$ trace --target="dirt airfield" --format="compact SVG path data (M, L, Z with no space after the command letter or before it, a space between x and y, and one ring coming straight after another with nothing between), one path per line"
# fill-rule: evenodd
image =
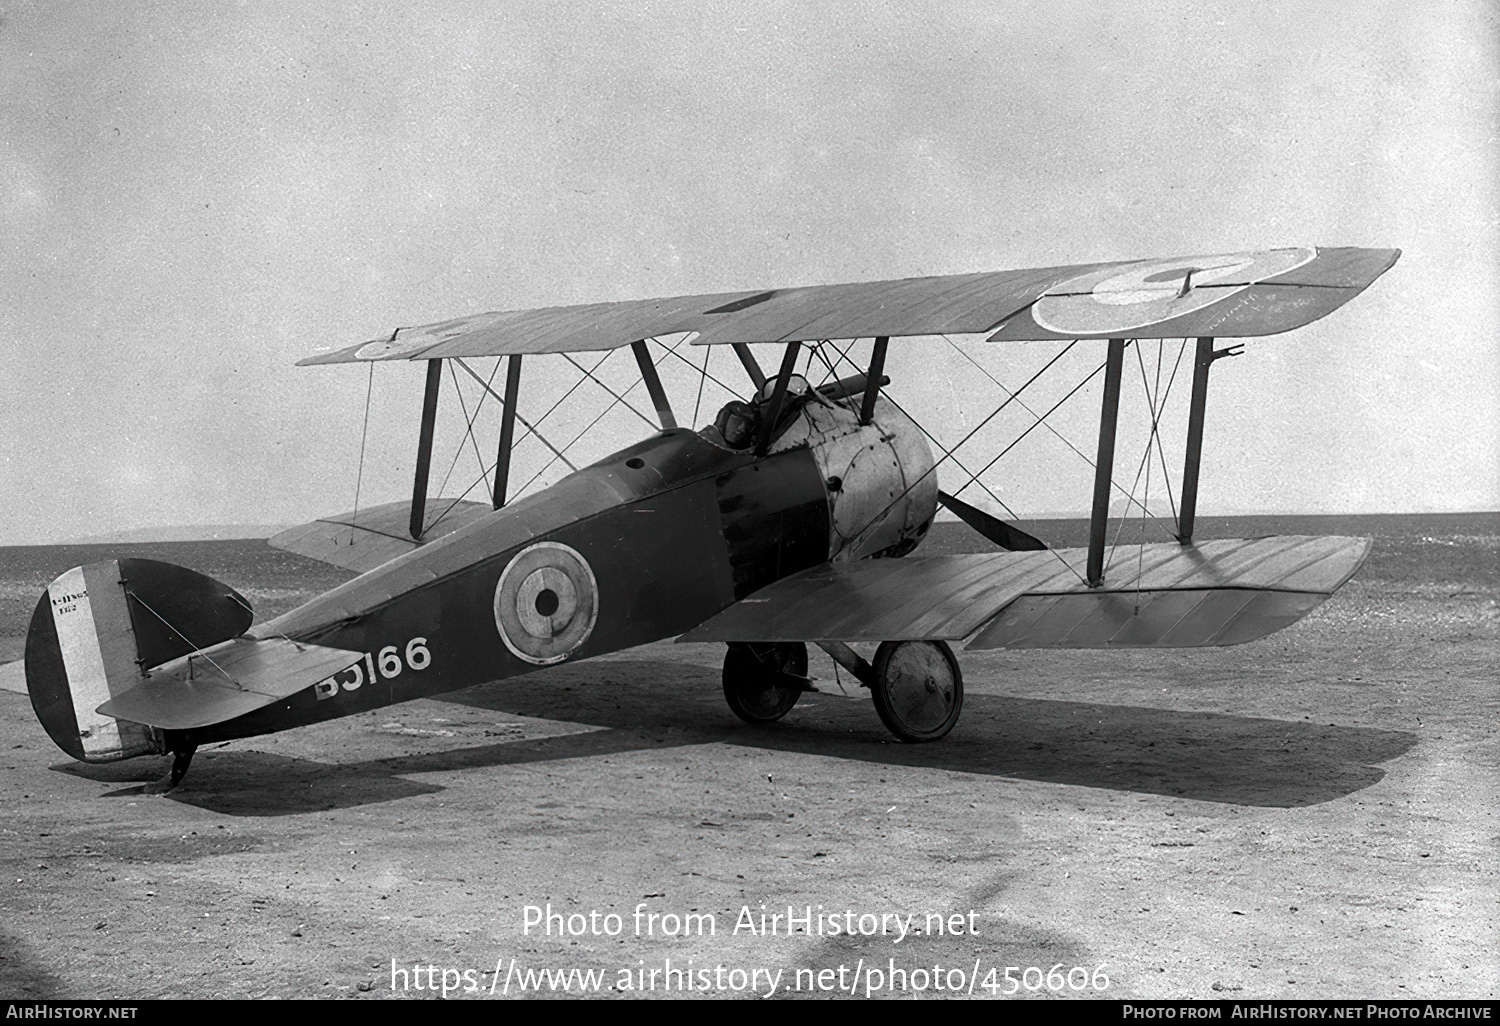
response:
M1496 852L1500 839L1500 515L1381 518L1310 529L1377 535L1375 554L1352 584L1298 625L1262 641L1230 649L1169 652L961 652L967 694L963 720L945 742L910 747L890 739L861 691L815 652L818 687L782 723L754 728L733 719L719 691L720 646L655 645L326 724L200 751L183 785L164 797L142 793L166 768L160 759L93 768L72 762L40 730L25 694L2 689L0 995L17 998L437 996L447 975L450 997L562 995L560 970L574 994L596 969L599 995L722 996L774 996L995 996L1034 997L1189 998L1500 997ZM261 549L113 546L184 563L235 584L269 615L332 583L328 569ZM76 552L5 549L3 657L15 659L34 597ZM529 907L548 907L585 931L525 929ZM714 914L714 935L663 936L690 914ZM787 933L786 907L818 916L810 931ZM1247 530L1227 520L1206 537Z

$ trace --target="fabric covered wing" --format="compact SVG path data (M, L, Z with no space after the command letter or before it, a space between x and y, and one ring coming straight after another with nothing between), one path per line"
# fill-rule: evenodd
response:
M679 641L808 641L959 640L969 635L1037 582L1048 579L1059 564L1052 552L1001 552L869 560L823 565L789 576L753 593L681 637Z
M737 292L487 313L395 331L387 337L303 359L300 365L601 350L627 345L637 340L693 331L696 345L994 332L993 340L1113 337L1255 336L1289 331L1326 315L1365 288L1396 261L1399 250L1295 247L1273 250Z
M1188 647L1226 646L1259 639L1294 623L1332 595L1355 573L1369 553L1371 541L1364 538L1284 536L1249 540L1219 540L1192 546L1152 545L1118 549L1115 562L1106 571L1104 588L1089 589L1080 583L1055 580L1031 590L1011 604L969 643L968 649L1023 648Z
M1283 333L1316 321L1348 302L1396 262L1399 250L1336 249L1294 249L1167 259L1090 271L1053 286L1033 304L1008 318L988 340L998 341L1123 337L1255 337Z
M230 720L288 697L360 661L362 653L280 639L237 638L154 669L145 681L99 705L99 713L168 730L192 729Z
M1091 590L1083 583L1086 549L915 557L822 566L782 579L718 614L678 640L685 641L810 641L961 640L979 631L969 648L1030 647L1124 647L1229 645L1252 640L1291 624L1333 593L1354 574L1370 550L1368 538L1281 536L1249 540L1220 540L1185 546L1173 543L1120 547L1105 572L1105 585Z
M426 522L421 541L414 541L409 534L410 502L393 502L370 507L351 513L324 518L280 532L268 539L270 546L360 573L364 573L437 538L447 535L493 511L489 504L465 501L453 503L438 500L427 511Z

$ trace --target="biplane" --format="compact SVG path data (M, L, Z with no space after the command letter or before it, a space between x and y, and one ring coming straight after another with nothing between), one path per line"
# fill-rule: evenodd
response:
M67 570L39 598L26 643L26 683L47 734L70 756L93 763L147 754L175 755L167 787L178 783L198 745L298 727L665 639L725 643L722 686L732 713L753 724L778 720L810 689L807 644L817 645L867 689L887 729L904 742L936 741L952 731L963 706L963 678L953 649L1217 647L1255 640L1295 622L1342 587L1368 555L1369 539L1301 536L1199 541L1194 535L1209 369L1241 346L1214 341L1286 333L1334 312L1395 264L1399 250L1306 247L496 312L416 327L300 361L303 366L425 360L426 378L411 499L329 517L272 537L271 545L346 568L357 576L283 615L255 624L249 601L224 583L174 564L125 557ZM1103 378L1087 548L1056 548L939 485L939 468L968 468L889 395L888 348L955 334L980 335L995 347L1029 340L1095 352ZM654 410L651 435L522 498L507 495L518 424L540 438L537 422L518 413L525 360L629 348ZM1108 533L1121 388L1127 354L1146 340L1179 340L1171 380L1189 352L1191 388L1180 487L1169 540L1111 548ZM428 503L434 427L445 364L465 371L499 404L500 424L488 501ZM695 347L731 347L749 383L700 430L679 426L652 355L673 334ZM914 555L942 505L994 544L992 552ZM838 340L867 341L870 359L842 378L826 347L852 364ZM505 363L503 394L467 362L482 357ZM751 345L782 346L779 367L766 374ZM980 426L1019 399L1034 378L1007 395ZM822 356L829 372L812 384L812 353Z

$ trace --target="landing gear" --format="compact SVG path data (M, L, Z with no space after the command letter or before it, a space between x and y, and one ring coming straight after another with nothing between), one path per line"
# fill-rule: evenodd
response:
M962 674L950 646L943 641L886 641L879 646L873 664L872 697L881 720L898 739L913 743L939 740L950 732L960 717L963 699Z
M186 774L196 750L196 744L174 752L173 764L169 775L170 787L176 787Z
M185 775L189 767L197 746L192 745L173 750L173 764L167 777L163 779L147 785L143 789L146 794L164 794L178 786Z
M723 690L730 709L742 720L755 724L772 722L784 716L809 687L807 650L805 644L796 642L759 644L729 643L723 667Z

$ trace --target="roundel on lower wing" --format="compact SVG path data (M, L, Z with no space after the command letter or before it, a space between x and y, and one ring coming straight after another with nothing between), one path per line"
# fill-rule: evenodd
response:
M1145 262L1093 271L1057 286L1031 307L1032 317L1039 326L1059 334L1080 337L1120 335L1141 327L1156 324L1208 307L1252 285L1304 265L1316 257L1316 250L1308 247L1188 257Z
M500 576L494 592L494 617L501 639L516 657L538 666L563 661L588 639L598 616L597 582L588 563L577 550L557 542L540 542L527 547L513 557Z

